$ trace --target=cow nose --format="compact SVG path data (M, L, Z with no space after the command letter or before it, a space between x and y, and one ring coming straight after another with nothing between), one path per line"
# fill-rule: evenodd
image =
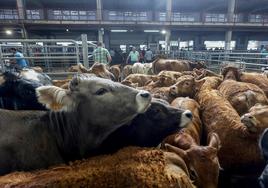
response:
M173 91L176 91L176 87L174 86L173 85L170 89Z
M144 92L139 95L144 98L149 98L150 97L150 93L148 92Z
M192 119L193 117L192 112L188 110L187 110L184 112L183 113L187 118Z

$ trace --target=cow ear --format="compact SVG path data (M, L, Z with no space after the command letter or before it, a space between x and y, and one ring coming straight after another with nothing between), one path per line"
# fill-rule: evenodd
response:
M200 79L202 80L195 80L195 87L196 91L200 91L201 87L202 87L206 80L204 79Z
M164 146L167 151L175 153L181 157L181 158L186 159L187 157L187 152L177 147L173 146L169 144L164 144Z
M210 133L208 137L208 145L212 147L217 149L218 150L219 150L221 146L220 139L218 135L219 134L214 133Z
M49 109L54 111L69 110L73 103L71 98L67 93L68 90L63 89L55 86L40 86L42 87L38 87L36 90L37 97L39 102L44 105Z
M268 128L266 128L262 134L259 141L259 146L262 152L265 159L266 160L268 160Z

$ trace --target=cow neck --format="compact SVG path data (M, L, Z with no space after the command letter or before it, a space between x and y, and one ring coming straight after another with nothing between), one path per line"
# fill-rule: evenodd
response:
M62 158L67 162L73 160L81 158L80 150L79 147L80 127L80 123L76 113L74 112L55 112L50 111L48 114L49 121L48 128L51 134L54 135L57 145L58 148Z

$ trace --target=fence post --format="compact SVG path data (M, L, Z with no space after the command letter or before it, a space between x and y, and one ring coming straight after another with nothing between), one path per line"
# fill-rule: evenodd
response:
M3 72L5 72L5 68L4 64L3 60L4 61L2 58L2 48L0 44L0 60L2 71Z
M83 59L83 63L85 67L89 68L88 55L88 49L87 38L87 34L83 34L81 35L82 43L82 49Z

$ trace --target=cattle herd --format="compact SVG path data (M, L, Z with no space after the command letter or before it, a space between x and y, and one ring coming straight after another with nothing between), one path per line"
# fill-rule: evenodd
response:
M26 69L18 73L4 72L0 76L0 187L178 187L182 188L253 187L268 188L268 166L264 166L268 158L268 78L265 74L243 72L237 67L230 65L223 66L220 74L207 70L204 62L192 62L184 60L158 59L151 63L136 63L132 65L115 65L110 67L97 62L88 69L81 64L70 67L68 72L78 72L72 79L60 80L52 80L38 69Z

